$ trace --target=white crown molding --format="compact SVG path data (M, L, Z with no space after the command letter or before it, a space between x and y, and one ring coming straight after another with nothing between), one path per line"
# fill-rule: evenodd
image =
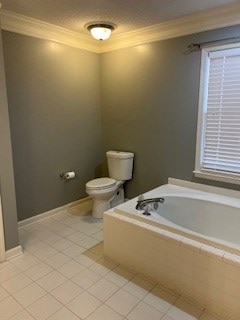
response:
M99 43L87 35L81 34L38 20L34 19L18 14L4 10L1 10L0 14L1 20L1 25L2 29L13 32L34 37L42 39L54 41L85 50L98 53L100 52Z
M4 10L0 10L2 29L34 37L58 42L85 50L97 53L102 53L151 42L159 41L196 33L199 32L240 24L240 4L236 4L213 9L190 15L185 16L177 19L164 22L148 27L137 29L137 30L114 36L105 42L98 42L87 35L75 32L18 14Z
M152 26L139 29L116 36L113 35L111 39L104 43L104 44L101 48L101 53L116 50L146 43L169 39L214 29L240 24L240 4L235 5L226 6L186 16L173 20L166 21Z

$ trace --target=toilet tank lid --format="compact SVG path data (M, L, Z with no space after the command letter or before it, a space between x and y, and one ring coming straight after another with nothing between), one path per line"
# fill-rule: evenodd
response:
M116 158L127 159L132 158L134 157L134 153L130 152L116 151L107 151L106 153L107 157L112 158Z

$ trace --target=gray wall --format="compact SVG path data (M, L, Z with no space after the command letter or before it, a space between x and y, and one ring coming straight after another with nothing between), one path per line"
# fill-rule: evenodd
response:
M85 191L85 182L95 177L97 168L101 162L101 131L100 108L99 69L99 55L52 42L38 39L8 32L3 32L3 38L7 85L13 153L18 215L18 219L21 220L57 207L86 196ZM77 175L75 180L64 181L59 178L59 172L74 170Z
M200 62L200 51L188 55L184 53L188 44L192 42L207 41L238 35L240 27L236 26L179 38L142 45L99 55L48 41L33 38L4 31L4 50L14 162L18 215L21 220L65 204L85 196L85 182L101 174L101 161L108 149L128 150L136 153L133 180L127 183L127 198L167 182L168 177L193 180L197 115ZM5 155L5 167L1 164L1 185L6 176L5 186L10 192L3 191L5 211L5 227L8 246L12 247L17 241L17 232L12 233L12 229L16 228L16 209L14 205L13 177L6 168L6 164L11 167L10 150L9 131L7 137L8 151ZM76 179L66 182L59 179L59 172L73 170L77 173ZM215 185L213 181L197 180ZM100 113L100 82L101 86L101 116ZM221 185L238 189L239 186ZM8 121L1 118L7 128ZM103 128L103 137L101 137L101 124Z
M159 42L146 44L134 47L102 54L101 59L102 118L103 134L103 143L104 151L109 149L130 150L136 154L133 180L127 183L127 196L131 197L167 182L168 176L186 180L193 180L193 173L195 158L195 149L197 117L199 80L200 70L200 51L189 54L184 54L189 43L208 41L235 36L239 36L240 27L236 26ZM195 181L239 189L237 185L220 184L210 181L195 179Z
M18 245L17 215L15 192L13 170L11 140L9 122L8 106L7 102L6 89L4 70L2 46L2 39L1 28L0 30L0 151L0 191L2 199L2 204L4 224L5 234L5 243L6 251Z

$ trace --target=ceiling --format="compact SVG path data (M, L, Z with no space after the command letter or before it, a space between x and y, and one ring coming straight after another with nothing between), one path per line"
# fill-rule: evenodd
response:
M49 23L82 34L87 34L88 32L84 26L86 23L100 21L111 22L117 25L117 29L114 32L113 36L144 27L151 26L159 23L202 11L226 5L240 3L240 0L0 0L2 4L2 9L10 11Z

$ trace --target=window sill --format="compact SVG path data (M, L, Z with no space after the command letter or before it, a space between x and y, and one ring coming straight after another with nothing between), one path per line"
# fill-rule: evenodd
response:
M213 180L221 182L229 183L234 184L240 184L240 175L232 176L234 175L226 175L219 173L220 174L213 172L206 172L200 171L194 170L196 171L193 171L195 177L211 180Z

